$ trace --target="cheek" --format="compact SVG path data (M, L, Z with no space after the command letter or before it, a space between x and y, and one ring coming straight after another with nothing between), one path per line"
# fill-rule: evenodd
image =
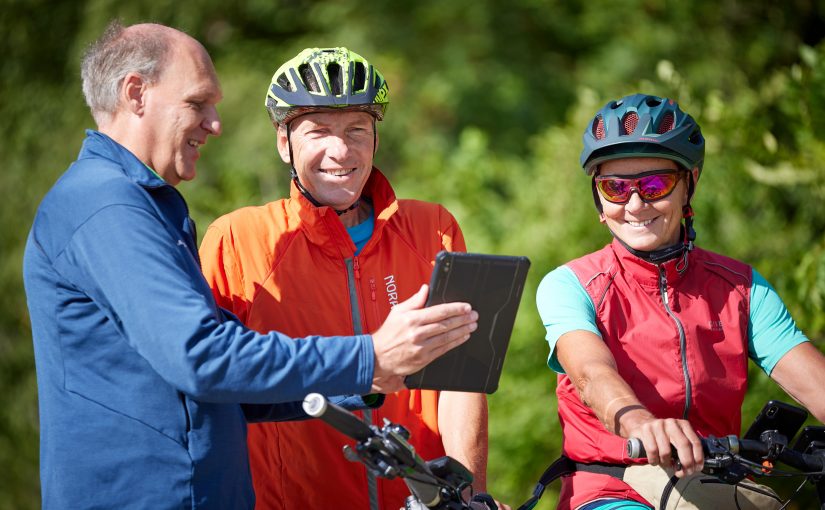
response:
M603 223L608 220L612 220L617 221L623 218L624 214L624 205L615 204L601 200L602 207L602 211L600 214L600 221Z

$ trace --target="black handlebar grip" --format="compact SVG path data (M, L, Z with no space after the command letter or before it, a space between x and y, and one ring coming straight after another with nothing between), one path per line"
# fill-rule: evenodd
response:
M306 396L303 402L302 407L307 414L313 417L321 419L342 433L358 441L364 441L375 435L371 428L357 417L348 411L336 405L329 402L323 395L316 393L311 393Z

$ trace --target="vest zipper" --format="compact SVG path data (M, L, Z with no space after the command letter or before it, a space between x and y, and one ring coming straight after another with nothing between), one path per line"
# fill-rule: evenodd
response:
M665 310L677 326L680 339L680 352L683 376L686 390L686 399L682 419L688 419L688 417L692 395L690 378L688 370L686 354L686 337L683 326L681 322L672 311L669 304L669 300L667 292L667 281L665 269L662 265L659 265L659 288Z
M360 335L363 332L359 302L357 282L360 281L360 269L357 255L344 260L347 272L347 277L349 289L349 297L353 323L353 330L356 335ZM371 471L367 469L367 481L370 505L370 510L379 510L378 499L377 479ZM373 421L372 418L372 413L370 409L364 409L362 412L366 423L371 425Z

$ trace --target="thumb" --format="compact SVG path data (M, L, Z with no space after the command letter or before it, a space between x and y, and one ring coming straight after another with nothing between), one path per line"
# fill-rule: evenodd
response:
M395 306L393 310L403 311L414 310L423 308L423 307L426 302L428 291L428 285L424 284L420 288L413 296Z

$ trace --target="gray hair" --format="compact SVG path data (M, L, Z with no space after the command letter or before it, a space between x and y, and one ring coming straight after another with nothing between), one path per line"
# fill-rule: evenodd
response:
M81 68L82 90L93 117L98 125L109 121L119 106L119 91L127 74L136 73L150 85L156 82L163 68L170 45L168 36L163 31L143 28L128 30L117 19L109 24L101 37L89 46L82 59Z

